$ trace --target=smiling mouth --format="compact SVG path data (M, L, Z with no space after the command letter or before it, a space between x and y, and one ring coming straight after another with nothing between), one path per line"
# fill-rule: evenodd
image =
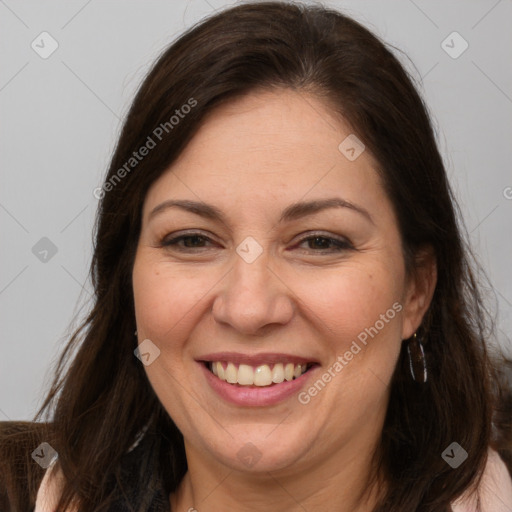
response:
M254 366L223 361L203 361L203 363L210 372L214 374L217 378L234 386L247 387L268 387L276 385L286 381L291 381L300 377L318 364L314 363L299 364L289 363L284 363L266 364Z

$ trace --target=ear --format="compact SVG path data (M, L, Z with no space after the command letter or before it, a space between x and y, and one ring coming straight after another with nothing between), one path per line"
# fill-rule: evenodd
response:
M413 261L413 267L410 274L407 278L402 305L403 309L402 339L408 339L415 333L421 324L424 316L430 305L435 289L437 281L437 264L434 250L430 245L417 251Z

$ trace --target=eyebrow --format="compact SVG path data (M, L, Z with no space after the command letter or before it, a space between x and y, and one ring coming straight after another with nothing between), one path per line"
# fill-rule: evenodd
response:
M282 213L278 223L288 222L312 215L329 208L347 208L359 213L373 224L375 223L368 211L362 207L341 198L334 197L330 198L294 203L287 207ZM211 220L218 221L228 226L227 219L221 210L214 206L206 203L189 200L167 200L154 208L149 215L148 220L170 208L179 208Z

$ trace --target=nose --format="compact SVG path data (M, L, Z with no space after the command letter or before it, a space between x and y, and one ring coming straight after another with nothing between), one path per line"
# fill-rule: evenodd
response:
M236 254L233 269L223 279L212 307L214 319L221 324L228 325L240 333L251 335L263 335L268 329L271 324L285 325L292 319L295 310L293 296L290 286L269 265L265 252L250 264Z

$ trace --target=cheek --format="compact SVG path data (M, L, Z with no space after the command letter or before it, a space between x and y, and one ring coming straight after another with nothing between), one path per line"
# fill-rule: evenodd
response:
M334 268L298 271L283 267L278 272L292 291L289 301L299 301L300 315L309 316L309 322L325 333L325 339L330 341L335 350L342 349L360 334L375 324L401 297L401 269L388 258L369 257ZM170 340L184 340L196 326L204 312L204 301L211 302L222 275L211 268L195 268L168 263L142 250L136 259L133 271L133 286L137 324L140 334L171 350ZM390 330L388 321L383 331Z
M336 343L350 343L351 339L367 328L373 325L380 319L380 315L386 315L389 309L401 299L400 277L382 266L376 265L354 265L344 267L332 272L316 273L312 279L297 279L293 290L301 300L314 315L318 321L326 327L328 337L335 338ZM396 309L386 316L396 318ZM391 322L386 322L387 327Z
M321 334L326 355L327 368L331 368L337 377L331 391L337 403L352 403L357 396L362 408L371 407L382 399L382 394L386 388L381 384L389 382L395 367L401 343L402 306L400 302L402 291L400 286L401 280L401 270L382 260L348 265L324 276L319 273L316 279L310 280L309 287L297 280L297 295L305 298L306 311L311 311L310 322L315 322L317 333ZM338 366L331 367L337 360Z
M194 277L176 267L172 269L169 265L141 257L135 263L133 273L133 288L137 325L141 335L148 338L163 347L163 341L174 338L179 340L194 322L195 308L199 309L199 305L208 288L208 283L196 276Z

